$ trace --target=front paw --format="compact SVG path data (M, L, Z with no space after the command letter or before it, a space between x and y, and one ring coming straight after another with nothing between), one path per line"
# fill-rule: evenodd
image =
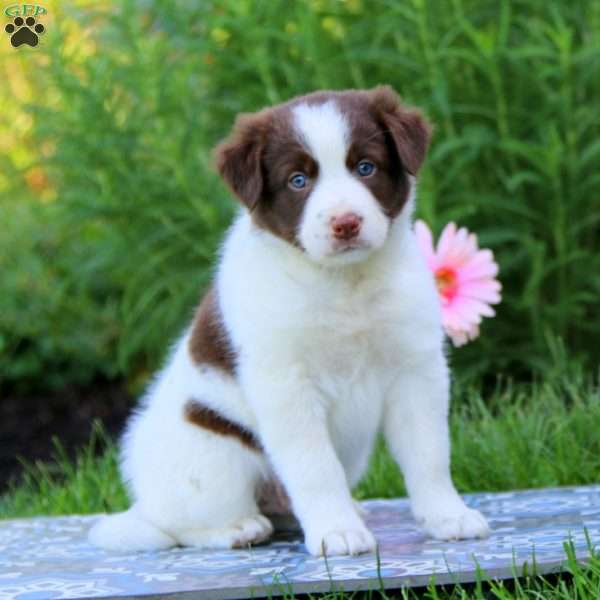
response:
M444 541L474 538L484 538L489 536L490 529L486 519L479 511L467 507L463 503L460 507L455 507L451 510L441 510L431 513L424 517L418 520L422 526L433 538Z
M377 546L377 543L372 533L361 523L357 524L337 524L333 526L326 526L310 532L306 536L305 543L308 550L313 556L320 556L355 555L365 553L374 552Z

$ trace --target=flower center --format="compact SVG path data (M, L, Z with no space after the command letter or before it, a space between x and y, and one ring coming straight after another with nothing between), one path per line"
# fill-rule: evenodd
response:
M443 304L448 304L455 296L458 290L457 276L455 270L449 267L441 267L435 271L435 277L438 290L442 298Z

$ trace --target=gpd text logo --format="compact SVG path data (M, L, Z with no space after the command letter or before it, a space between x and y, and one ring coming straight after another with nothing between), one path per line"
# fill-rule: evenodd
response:
M24 17L31 16L35 17L41 14L47 14L47 10L43 7L38 5L28 4L19 5L18 3L13 5L9 6L5 9L4 14L9 17Z
M12 46L16 48L25 44L34 47L38 45L39 40L39 36L45 32L45 26L35 20L38 16L47 14L47 10L42 6L31 4L14 4L5 8L4 13L7 17L12 18L12 22L5 25L5 32L10 35L10 41Z

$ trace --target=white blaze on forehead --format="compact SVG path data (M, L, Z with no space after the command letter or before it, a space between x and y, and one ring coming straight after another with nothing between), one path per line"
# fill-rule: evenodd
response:
M321 172L345 165L350 137L350 127L344 115L332 100L321 104L301 104L293 108L293 115L294 127L302 141L318 163Z
M311 185L310 192L307 196L297 234L299 242L308 255L318 262L327 261L331 264L341 265L360 261L372 250L380 248L384 244L389 228L389 220L368 187L347 167L346 160L351 138L351 128L346 116L333 100L318 104L301 104L293 108L293 125L299 139L318 164L318 175ZM357 244L350 250L334 236L331 220L350 213L360 218L360 231L353 243Z

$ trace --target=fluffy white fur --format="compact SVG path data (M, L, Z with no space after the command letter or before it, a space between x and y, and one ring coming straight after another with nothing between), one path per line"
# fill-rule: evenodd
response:
M237 379L215 369L195 366L188 353L189 331L183 335L129 427L124 440L122 470L135 502L129 511L103 519L89 532L91 541L105 548L120 550L163 548L175 544L215 547L238 546L268 538L273 528L259 512L255 498L256 485L274 470L284 484L305 533L307 550L317 556L373 551L376 543L353 502L350 491L364 473L377 433L382 427L388 444L404 474L415 518L431 536L442 539L486 536L489 530L483 515L467 507L454 488L449 472L448 403L448 371L444 354L439 302L432 278L416 244L411 225L412 198L390 226L367 188L348 172L344 164L348 126L334 104L296 108L296 126L321 167L319 180L309 199L299 233L306 253L254 226L246 211L237 218L225 241L215 282L226 329L239 353ZM258 433L267 453L261 454L244 447L237 439L218 435L183 421L183 406L189 398L199 398L229 418ZM361 234L365 247L336 256L327 226L331 217L351 210L364 218Z

